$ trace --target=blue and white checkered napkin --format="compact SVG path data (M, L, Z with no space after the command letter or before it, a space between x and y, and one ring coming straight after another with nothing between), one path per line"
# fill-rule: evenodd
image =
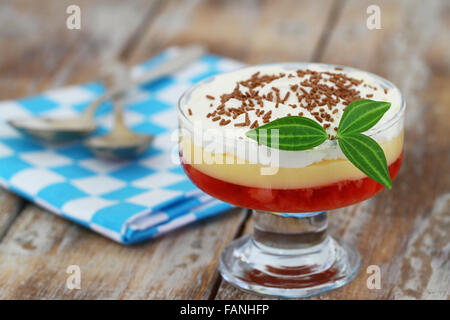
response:
M56 146L43 144L22 136L5 123L6 119L33 116L69 116L77 114L106 89L99 83L89 83L46 92L37 96L0 103L0 185L57 214L72 220L117 241L128 244L151 238L181 226L227 210L232 206L212 198L195 187L184 174L178 162L176 104L179 97L191 85L208 76L240 67L241 63L225 58L207 54L201 59L172 75L142 86L135 91L126 102L126 122L130 128L137 132L156 135L153 146L139 159L127 161L109 161L97 158L80 143L74 143ZM96 134L105 134L112 124L111 103L106 103L99 108L96 116L100 127ZM177 48L171 48L156 57L134 68L132 74L137 76L176 53Z

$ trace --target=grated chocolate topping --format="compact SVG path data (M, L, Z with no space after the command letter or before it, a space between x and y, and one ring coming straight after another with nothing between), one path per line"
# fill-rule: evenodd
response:
M377 88L345 74L340 67L331 71L316 71L308 69L300 69L292 72L269 74L255 73L248 78L235 83L234 89L230 92L219 95L207 94L206 98L210 101L210 111L205 118L214 122L218 121L221 126L247 127L251 129L275 120L272 115L272 108L278 109L282 104L293 111L286 112L285 116L303 116L306 111L322 125L324 129L331 128L339 111L338 107L346 106L355 100L374 97L371 93L362 96L359 89L361 84L364 88L370 88L376 92ZM290 79L289 86L277 87L275 81L285 77ZM387 94L387 89L382 89Z

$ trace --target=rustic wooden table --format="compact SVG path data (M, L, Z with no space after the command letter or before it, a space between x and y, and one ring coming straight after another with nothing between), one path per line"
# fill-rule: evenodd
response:
M347 287L315 298L322 299L448 299L450 284L450 142L450 1L381 1L341 0L305 1L296 0L268 1L77 1L81 8L81 30L67 30L65 10L71 1L3 0L0 5L0 99L16 98L71 83L84 82L95 78L100 61L116 56L129 64L136 64L172 44L205 43L211 52L254 64L275 61L320 61L354 66L380 74L397 84L407 97L406 141L403 166L391 192L384 192L366 202L330 213L331 231L357 246L362 256L361 274ZM242 209L182 229L145 244L128 247L116 243L45 211L6 191L0 191L0 299L252 299L257 297L239 291L223 281L216 270L219 253L230 240L250 231L251 217ZM80 265L82 272L81 290L66 289L66 267L73 264ZM381 7L381 30L370 30L366 27L367 7L375 3ZM369 264L381 267L381 289L369 290L366 285Z

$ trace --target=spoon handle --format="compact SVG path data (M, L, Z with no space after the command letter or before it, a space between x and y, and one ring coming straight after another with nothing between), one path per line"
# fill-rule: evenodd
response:
M140 84L146 83L174 72L183 67L193 62L206 53L205 48L199 45L193 45L181 49L180 53L157 66L153 68L140 77L118 86L108 91L94 101L86 110L84 114L87 118L92 118L96 110L100 104L108 100L116 98L124 93L128 90Z

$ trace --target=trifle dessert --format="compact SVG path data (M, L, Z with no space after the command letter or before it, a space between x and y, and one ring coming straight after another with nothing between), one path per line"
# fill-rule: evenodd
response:
M224 278L240 288L259 293L287 297L300 297L315 294L341 286L356 276L359 268L359 254L351 247L326 235L326 210L347 206L368 199L383 189L382 185L367 176L346 158L336 139L339 123L345 110L353 101L364 99L391 102L390 108L373 127L364 133L378 143L384 153L392 180L397 176L402 161L404 100L399 90L387 80L373 74L348 67L311 63L285 63L250 67L209 78L189 89L180 100L179 107L180 139L179 148L182 166L189 177L200 189L217 198L235 205L255 210L254 220L255 228L254 235L238 240L225 250L221 260L221 271ZM309 150L290 150L276 149L248 137L249 131L281 118L299 116L314 120L326 131L328 138L325 142Z

